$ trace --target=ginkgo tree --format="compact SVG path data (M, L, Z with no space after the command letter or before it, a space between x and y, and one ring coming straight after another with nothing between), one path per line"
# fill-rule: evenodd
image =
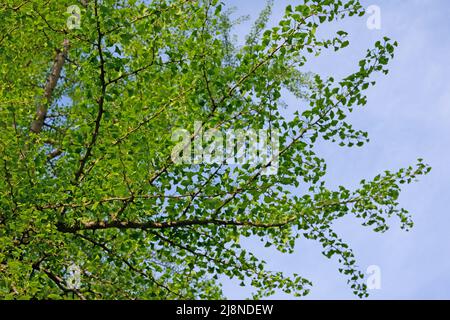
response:
M323 78L305 67L306 61L325 50L337 51L349 45L345 30L321 39L317 31L324 24L365 13L358 0L304 0L286 8L284 16L275 27L267 27L271 4L261 13L243 46L232 41L233 24L225 4L217 0L83 0L3 0L0 7L0 298L51 299L210 299L223 297L220 282L225 278L238 279L241 284L253 288L253 298L262 298L281 291L299 297L310 292L311 282L299 275L268 270L266 263L240 244L241 238L258 238L267 246L285 253L293 252L298 238L321 242L325 257L339 259L341 272L356 295L365 297L367 290L351 249L333 230L333 222L350 214L378 233L387 231L390 217L398 217L406 230L413 226L411 216L397 203L401 187L431 170L421 159L416 165L363 180L358 188L351 190L343 186L330 190L326 185L326 162L315 153L316 142L325 140L349 147L362 147L368 140L367 133L353 128L347 117L352 110L366 105L365 90L372 86L374 73L385 73L397 43L387 38L380 39L355 66L355 72L341 79ZM175 164L171 156L175 143L171 134L178 128L185 128L196 139L195 122L220 130L277 130L279 134L278 172L270 175L261 174L267 164L230 166L225 163ZM294 113L288 120L280 112L285 91L298 98ZM73 269L79 278L73 281Z

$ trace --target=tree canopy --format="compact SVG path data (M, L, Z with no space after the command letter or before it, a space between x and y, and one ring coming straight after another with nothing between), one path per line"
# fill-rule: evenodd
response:
M323 24L364 14L365 10L357 0L304 0L301 5L287 7L283 19L274 27L268 27L271 1L256 21L244 45L237 45L233 39L233 22L224 3L217 0L86 0L82 1L4 0L0 5L0 298L49 299L210 299L224 297L220 284L222 277L236 279L255 290L252 298L262 298L280 291L297 296L307 295L312 284L300 275L268 270L266 263L240 244L240 239L253 237L284 253L294 252L297 238L321 242L324 256L340 260L340 270L357 296L366 297L367 289L351 249L333 230L333 222L351 214L377 233L387 231L391 217L398 217L406 230L413 226L410 214L397 203L402 184L410 183L431 169L419 159L416 165L363 180L357 190L340 186L330 190L326 184L326 162L314 152L318 140L328 140L346 147L360 147L369 141L367 132L353 128L347 117L352 110L366 105L365 90L374 85L374 73L386 73L397 43L387 38L380 39L355 66L355 72L341 79L323 78L304 68L308 60L326 50L337 51L350 45L345 30L321 39L317 31ZM171 156L175 144L172 134L177 128L185 128L196 139L195 120L206 129L279 131L278 172L270 175L262 174L270 163L235 165L212 163L178 164ZM296 112L289 119L282 115L283 97L288 91L297 98ZM72 265L79 269L79 284L73 287L67 277Z

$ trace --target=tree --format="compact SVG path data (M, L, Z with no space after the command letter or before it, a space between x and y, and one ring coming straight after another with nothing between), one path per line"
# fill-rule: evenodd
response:
M101 0L83 1L67 12L73 1L7 0L0 5L1 46L0 121L1 138L0 221L0 296L4 298L45 298L114 299L137 298L161 299L222 297L219 277L236 278L255 289L254 298L269 296L278 290L297 296L308 294L311 283L297 274L289 275L267 270L265 263L239 244L242 237L255 237L282 252L292 252L298 237L321 242L325 257L337 257L354 293L362 298L367 295L362 273L358 270L352 251L332 229L333 222L346 215L354 215L377 232L386 232L390 216L398 216L406 230L412 226L410 215L397 202L401 184L409 183L430 170L420 159L416 166L382 173L371 180L362 180L359 189L350 190L342 186L330 191L325 184L326 163L313 152L317 139L329 140L350 147L363 146L368 140L367 133L354 129L346 117L351 111L366 104L365 90L376 83L370 79L375 72L385 73L397 43L385 38L377 42L356 67L356 72L338 81L303 71L307 59L326 50L338 50L348 45L347 33L341 30L328 39L319 39L315 32L323 23L365 14L361 4L355 0L326 1L306 0L301 5L287 7L284 17L275 28L266 27L270 11L270 2L257 21L244 46L238 47L231 36L233 22L218 0L164 0L143 2L134 0ZM175 144L171 134L179 127L192 133L189 143L201 133L193 128L196 120L206 128L222 130L267 130L270 134L279 131L278 173L269 176L262 173L275 159L255 165L230 166L225 163L175 164L171 156ZM280 114L284 89L298 97L298 110L290 120ZM79 273L79 285L73 286L68 278L75 265ZM80 22L80 28L74 28L69 22Z

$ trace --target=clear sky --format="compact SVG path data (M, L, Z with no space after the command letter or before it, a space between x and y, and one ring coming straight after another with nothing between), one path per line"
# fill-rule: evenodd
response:
M349 32L351 45L337 54L331 52L311 61L305 70L338 78L355 71L359 60L373 44L384 36L397 40L399 44L395 58L390 65L390 75L377 78L377 85L369 90L367 107L358 110L351 116L355 127L369 132L371 142L363 148L348 149L332 144L323 144L318 147L319 154L327 160L330 186L338 185L355 186L362 178L371 178L386 169L395 169L415 163L416 158L422 158L433 167L433 171L419 182L405 188L400 199L401 204L414 215L415 227L411 232L401 231L396 220L392 219L392 228L386 234L377 234L362 226L352 218L343 219L335 225L335 230L353 249L362 270L373 264L381 268L381 290L370 291L372 299L450 299L450 111L450 0L381 0L376 1L361 1L365 6L376 5L381 9L381 30L369 30L366 25L367 16L362 18L353 18L323 29L325 33L336 28ZM298 273L315 283L309 298L320 299L355 299L344 277L338 273L338 263L321 255L320 244L306 240L298 240L295 254L289 255L282 254L264 248L258 243L247 241L248 246L267 261L272 270ZM241 41L264 4L264 0L224 0L228 5L237 7L235 16L250 14L251 20L238 26L235 31ZM230 298L245 298L249 296L249 290L227 280L224 285L225 294ZM276 0L272 20L276 22L282 15L287 4L295 5L303 1ZM296 110L297 102L289 95L284 98L289 106L288 113ZM281 293L272 298L290 298Z

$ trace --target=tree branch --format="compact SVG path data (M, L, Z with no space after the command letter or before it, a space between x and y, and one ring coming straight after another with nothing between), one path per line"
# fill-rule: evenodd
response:
M100 96L97 101L98 105L98 109L97 116L95 122L95 126L94 130L92 134L91 140L88 146L85 155L81 159L79 168L75 174L75 184L83 176L84 170L88 160L92 154L93 148L96 142L100 131L100 127L104 112L104 103L107 85L106 82L105 61L102 48L103 34L101 30L100 21L98 10L98 4L96 0L94 3L94 11L96 19L97 36L97 46L99 55L100 65L100 80L101 92Z
M66 293L67 292L72 292L76 294L81 300L86 300L86 299L82 293L75 289L71 289L65 286L64 284L64 280L50 271L45 269L41 269L42 272L46 274L48 278L54 282L58 287L60 289Z
M268 228L282 227L294 221L297 217L295 216L285 221L274 223L268 223L245 221L222 220L216 219L197 219L162 222L136 222L115 220L111 221L101 221L79 222L74 225L69 225L64 223L60 223L56 226L60 232L69 233L74 233L78 231L85 230L120 229L139 229L143 230L152 229L163 229L178 228L192 226L203 226L207 225L226 226L233 226L250 227L267 229Z
M60 77L61 73L69 48L69 40L65 39L63 43L63 50L57 52L52 68L51 72L47 80L46 85L44 91L44 100L39 105L36 112L36 116L31 126L31 131L37 134L41 132L48 111L48 107L51 103L52 99L52 95L55 88Z

